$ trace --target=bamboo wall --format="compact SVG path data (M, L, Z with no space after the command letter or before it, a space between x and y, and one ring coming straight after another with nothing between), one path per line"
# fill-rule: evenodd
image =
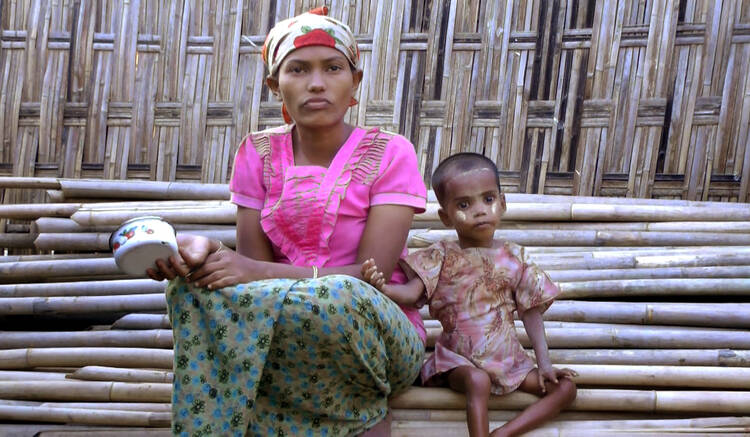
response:
M348 22L359 39L365 74L359 101L348 116L353 123L379 126L402 133L414 142L426 178L441 158L461 150L479 151L497 160L507 192L750 201L750 9L750 0L497 0L493 1L427 0L360 1L326 0L333 16ZM321 4L321 0L0 0L1 45L0 54L0 175L80 178L227 181L236 145L247 131L280 124L279 105L263 86L264 68L258 52L271 23ZM7 191L3 203L40 200L44 193Z

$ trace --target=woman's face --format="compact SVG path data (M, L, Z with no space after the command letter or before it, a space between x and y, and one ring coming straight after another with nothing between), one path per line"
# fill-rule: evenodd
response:
M268 77L267 83L274 93L282 99L289 114L296 124L303 126L318 127L326 127L341 123L362 77L362 72L352 70L346 57L336 49L324 46L306 46L291 52L284 60L279 68L277 77Z

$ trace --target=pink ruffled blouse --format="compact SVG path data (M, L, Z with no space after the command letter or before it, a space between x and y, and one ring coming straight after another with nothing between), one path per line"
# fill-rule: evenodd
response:
M261 211L261 225L272 244L276 261L299 266L341 266L355 263L359 242L364 231L370 206L388 204L409 206L422 213L426 205L426 190L420 174L413 145L402 136L377 129L355 128L335 156L329 167L295 165L291 137L293 125L286 125L249 135L237 151L230 183L231 201L237 205ZM401 307L424 342L425 333L421 317L416 309ZM394 271L391 283L406 283L406 276L398 266ZM407 255L406 245L402 252L402 258Z

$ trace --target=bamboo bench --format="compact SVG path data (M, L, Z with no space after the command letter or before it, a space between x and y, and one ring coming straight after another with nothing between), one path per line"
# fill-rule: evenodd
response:
M564 292L544 316L553 363L578 370L579 395L572 407L553 422L529 435L639 435L720 433L741 435L750 429L750 263L750 207L745 204L525 195L510 193L506 217L496 236L524 245L524 258L543 267ZM0 334L0 423L0 435L119 435L136 432L148 435L168 435L172 345L162 283L123 276L107 253L109 232L131 215L158 214L175 223L180 230L219 238L231 247L234 243L234 209L226 200L226 186L208 186L209 194L186 189L179 184L120 184L125 198L108 203L86 203L82 198L102 198L91 187L47 182L58 205L0 205L0 217L31 220L27 235L14 239L0 233L0 246L33 248L49 254L0 257L0 314L8 323L23 322L29 328ZM447 389L414 387L391 398L394 436L430 435L435 437L466 435L463 396ZM453 235L443 228L436 215L437 206L432 198L427 211L416 217L408 242L412 250ZM490 399L490 420L497 426L535 400L523 392ZM424 313L430 347L441 327ZM517 325L519 339L528 347L524 329ZM34 323L53 324L44 333ZM126 191L136 185L139 193Z

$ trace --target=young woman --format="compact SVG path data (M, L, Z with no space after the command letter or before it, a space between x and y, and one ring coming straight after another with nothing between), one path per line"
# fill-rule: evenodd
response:
M390 426L386 419L388 396L412 384L420 372L424 350L424 329L417 310L401 308L361 279L361 263L373 257L391 282L402 283L407 279L396 263L406 252L405 244L413 213L425 210L426 194L412 144L397 134L347 125L343 119L362 78L356 41L347 25L323 15L308 13L278 23L268 35L262 54L270 72L266 84L282 102L287 125L249 135L237 151L230 186L232 201L238 205L236 252L205 238L179 236L179 256L158 262L159 271L148 272L155 279L171 279L166 294L175 341L175 374L173 404L173 432L188 435L356 435L369 430L368 435L388 435Z

